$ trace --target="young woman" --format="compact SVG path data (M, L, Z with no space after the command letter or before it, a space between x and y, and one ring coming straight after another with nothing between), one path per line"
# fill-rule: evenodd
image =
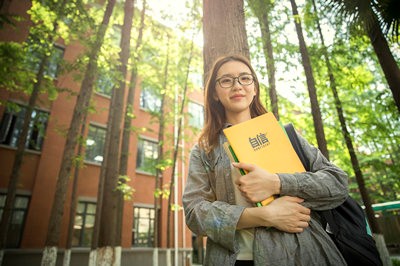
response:
M329 162L319 151L300 137L302 146L311 163L311 172L291 174L279 173L270 173L250 163L231 163L222 146L226 139L222 132L223 128L251 119L266 112L259 99L259 84L255 73L248 60L240 56L226 56L216 61L211 71L205 90L205 125L198 142L191 151L188 177L183 198L187 226L196 234L207 237L205 264L222 266L229 265L277 265L281 266L296 265L346 265L345 261L330 238L320 224L319 217L313 210L329 209L340 205L348 195L347 186L347 175L340 169ZM272 195L280 195L271 204L261 207L254 207L256 203ZM233 167L246 169L249 174L242 176L238 175Z

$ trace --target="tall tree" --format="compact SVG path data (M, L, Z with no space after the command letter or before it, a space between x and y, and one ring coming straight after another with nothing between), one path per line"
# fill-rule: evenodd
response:
M329 154L326 141L325 134L323 126L322 118L317 95L314 77L309 55L308 51L303 34L300 18L295 0L290 0L291 5L297 34L299 42L300 51L303 65L305 73L310 100L311 106L311 111L313 118L314 124L314 128L318 145L318 147L326 158L329 159Z
M182 64L179 64L178 68L185 68L183 76L183 84L178 86L183 88L183 92L179 93L180 103L176 99L175 109L176 109L175 113L177 117L174 121L177 121L175 125L176 131L173 153L171 179L168 198L167 223L167 247L173 247L172 239L173 241L172 233L176 231L172 229L172 215L176 214L177 208L172 202L173 196L176 197L176 182L177 172L176 174L178 160L179 146L182 138L182 125L185 112L185 107L187 103L187 96L189 83L189 76L195 54L195 38L200 29L201 19L199 12L200 1L192 1L189 14L188 15L188 23L185 23L182 27L182 31L187 35L191 34L191 38L187 40L185 37L182 41L182 53L183 55L181 59ZM175 258L177 255L177 250L175 250ZM188 42L189 44L189 48L187 48Z
M243 0L203 0L203 34L204 38L203 55L203 60L204 80L207 80L208 73L211 68L214 61L219 57L228 54L239 54L250 59L249 49L246 29L245 25L244 6ZM199 244L199 263L203 263L203 242L201 236L197 236L196 242Z
M172 248L172 238L171 236L173 231L171 230L172 202L172 196L174 195L175 179L175 175L176 167L178 156L179 148L179 144L181 140L182 122L184 114L184 109L186 102L187 93L188 87L188 81L191 63L193 56L194 43L194 39L196 32L194 29L191 41L190 46L188 57L188 61L186 67L185 75L185 79L183 87L182 98L179 109L177 127L177 135L175 139L174 147L173 152L172 171L171 176L170 191L168 197L167 223L167 246Z
M245 23L244 8L243 0L203 0L203 25L204 45L203 49L204 71L205 78L213 63L218 57L229 54L240 54L250 59Z
M154 248L153 265L156 266L158 265L158 249L160 246L160 230L162 207L161 201L163 178L163 171L164 149L165 132L164 134L165 126L165 105L167 96L168 72L170 61L169 57L170 55L170 37L167 32L167 44L166 58L164 66L164 71L162 79L162 83L161 102L158 114L159 129L158 130L158 155L156 167L154 202L155 215L154 220Z
M128 88L128 92L125 109L124 120L124 124L122 136L121 153L119 171L120 176L127 176L128 163L129 155L129 147L132 130L132 119L134 116L133 111L134 97L135 91L138 72L138 65L141 59L141 49L143 38L143 31L145 27L146 4L147 0L144 0L142 4L142 8L140 20L140 25L138 30L138 34L135 47L133 51L133 55L131 58L131 62L132 68L130 74L131 76ZM123 207L123 196L120 196L119 203L121 212L118 216L120 220L118 223L119 225L122 221Z
M374 49L390 89L393 95L394 100L399 112L400 112L400 70L399 66L390 50L389 45L382 31L382 27L388 29L392 25L394 32L398 32L400 25L400 18L398 10L399 6L399 2L395 0L377 1L351 0L327 0L328 5L332 5L334 9L339 14L348 19L352 25L361 25L368 36Z
M43 253L41 265L55 265L57 256L57 246L59 241L61 225L61 221L64 210L64 204L69 181L69 177L71 172L73 158L80 126L83 118L87 111L92 93L95 74L97 69L97 60L100 49L103 42L106 30L115 4L115 0L108 0L103 19L96 33L95 41L89 52L89 60L81 86L80 93L78 96L74 109L73 115L67 135L66 142L63 153L62 162L57 180L55 193L49 221L49 226L46 238L45 247Z
M101 213L100 232L99 237L98 264L116 265L120 265L121 251L121 236L120 236L122 224L119 224L118 214L122 212L118 207L124 207L118 203L122 192L118 190L120 157L120 146L121 142L125 92L128 63L130 56L130 45L132 24L134 9L134 0L126 0L124 6L124 21L122 27L119 59L120 63L118 69L119 75L119 81L117 86L113 89L112 94L107 125L109 128L106 132L110 134L108 145L105 150L109 159L101 165L105 170L105 177L102 209ZM113 228L116 230L109 230Z
M76 160L72 184L72 188L70 204L69 219L68 224L67 239L66 246L64 251L63 266L69 266L71 259L71 253L73 234L75 222L75 217L78 201L77 191L78 189L78 181L81 164L82 160ZM77 152L77 156L82 158L83 154L83 142L82 144L83 138L79 142ZM87 115L85 115L83 119L80 134L84 136L86 128L86 119Z
M269 14L271 9L273 8L273 4L271 0L249 0L249 4L253 12L256 16L260 25L262 42L263 49L266 60L267 71L268 77L268 91L271 108L271 110L279 121L279 115L278 100L276 88L276 84L275 73L276 71L274 55L272 42L271 31L269 26L270 22Z
M16 152L12 170L7 189L7 195L5 204L0 225L0 265L2 264L3 256L7 241L7 236L12 216L12 212L15 202L17 185L19 181L20 172L23 161L28 135L32 118L33 111L38 99L40 90L45 79L44 78L46 67L49 61L53 48L54 42L58 35L57 35L59 19L61 19L63 15L67 1L64 0L57 5L52 7L55 10L51 10L51 6L49 6L51 12L55 12L56 16L52 26L52 31L47 33L38 31L35 31L36 35L41 34L46 36L43 41L42 37L44 36L33 36L38 40L42 39L41 43L36 45L41 46L39 49L40 61L39 66L29 99L28 105L25 112L22 129L18 139Z
M388 260L390 263L390 258L383 237L382 232L376 219L375 214L372 208L372 203L365 185L363 173L362 173L359 162L353 143L351 136L349 132L343 110L342 103L339 97L334 73L329 55L320 24L318 15L318 11L315 0L312 0L318 32L321 40L323 57L326 65L329 77L330 85L334 99L334 102L339 120L342 134L346 144L350 157L355 176L365 208L370 226L373 233L376 234L376 239L380 238L377 244L382 260L387 262L383 264L388 266Z
M137 78L138 72L138 68L137 64L139 63L141 58L140 53L140 49L142 45L143 35L143 31L145 26L144 22L146 13L146 0L144 0L142 4L142 8L140 22L136 44L133 53L131 65L132 65L131 74L128 90L127 103L125 108L124 129L123 134L121 151L120 170L120 175L126 175L127 173L129 152L129 146L132 122L133 113L133 108L135 89Z

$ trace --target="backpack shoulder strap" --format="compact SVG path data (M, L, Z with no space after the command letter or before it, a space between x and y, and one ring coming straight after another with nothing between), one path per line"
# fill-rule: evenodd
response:
M292 123L287 123L289 124L284 125L285 130L288 136L293 147L300 159L306 171L309 171L310 169L310 163L308 158L305 154L304 150L303 150L299 139Z

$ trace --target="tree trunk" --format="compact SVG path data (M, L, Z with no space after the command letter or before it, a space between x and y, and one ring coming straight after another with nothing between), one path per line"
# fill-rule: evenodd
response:
M249 50L245 25L245 18L244 13L243 0L203 0L203 22L204 44L203 50L204 64L204 69L205 81L208 72L211 68L213 63L218 57L229 54L240 54L250 59Z
M121 77L118 86L113 89L112 99L109 110L113 110L109 115L107 127L111 129L106 131L110 133L109 146L105 149L108 159L105 164L101 166L105 168L105 175L100 227L99 241L98 245L100 249L99 252L98 263L102 264L107 261L110 256L115 260L113 265L119 265L118 259L120 255L113 252L121 252L121 230L122 224L119 224L118 214L123 212L117 207L124 207L118 203L122 193L118 189L120 148L121 140L125 92L128 60L130 56L130 41L134 7L134 0L126 0L124 7L124 20L122 28L121 41L120 63L119 70ZM114 231L109 229L114 227Z
M72 189L70 204L69 221L68 224L67 240L66 247L64 253L63 266L68 266L70 265L70 261L72 244L73 233L75 221L75 217L77 205L78 203L77 198L78 180L79 176L79 172L81 165L75 165L75 169L74 173ZM85 115L82 122L81 132L81 136L84 136L86 127L86 115ZM82 143L79 143L77 154L77 156L81 156L84 155L83 152L83 147Z
M97 266L97 250L99 239L99 235L101 219L101 215L103 203L104 186L105 180L105 171L104 167L101 167L98 185L98 189L96 207L95 219L94 224L92 237L91 248L89 258L88 266ZM110 137L109 128L107 128L107 132L105 138L105 143L104 147L109 147ZM107 163L108 159L108 153L104 151L102 165ZM109 110L110 113L113 110Z
M172 239L171 235L173 230L171 230L171 218L172 212L171 214L172 197L174 194L175 181L174 181L177 159L182 128L182 121L184 114L184 109L186 101L187 92L188 86L188 81L191 62L193 55L194 40L195 34L195 30L192 37L188 61L186 70L183 94L183 97L181 102L180 109L178 116L177 134L175 144L173 156L172 172L171 175L170 191L168 199L167 223L167 247L172 247Z
M45 248L43 252L42 265L55 265L56 261L57 247L60 235L61 220L63 215L65 199L69 181L74 153L77 142L78 132L83 118L87 111L92 93L95 73L97 69L97 60L99 51L104 39L105 33L115 4L115 0L109 0L104 15L103 20L97 32L95 42L90 52L89 61L77 100L67 137L62 159L62 165L61 165L57 181L54 200L49 221L50 221L45 244Z
M158 152L157 165L162 164L164 159L164 137L165 119L164 108L165 104L167 87L168 81L169 53L169 38L168 36L167 51L167 57L165 63L164 70L164 74L162 90L164 91L161 98L161 104L159 114L158 142ZM158 261L158 249L160 246L159 239L160 241L160 226L161 222L159 208L161 209L161 203L160 196L155 193L154 196L154 247L157 251L154 255L156 260L153 260L153 265L158 266L154 264ZM163 173L158 166L156 169L155 192L161 191L161 186L163 183Z
M19 181L20 171L22 164L25 151L25 147L29 130L29 126L31 122L31 117L38 98L41 86L43 81L45 68L48 63L50 56L48 53L44 53L40 63L38 71L36 75L36 81L33 86L24 118L22 129L18 139L16 152L12 170L7 189L7 194L0 225L0 265L2 264L3 256L7 241L8 230L11 223L12 212L15 202L17 185ZM47 40L47 44L50 49L53 47L54 39L56 35L58 27L58 19L62 16L62 12L58 11L60 10L64 10L67 1L65 0L60 3L59 9L56 11L59 12L57 17L53 24L53 30ZM8 11L9 0L1 3L1 7Z
M346 145L350 156L352 165L356 178L356 179L365 208L367 215L368 220L371 227L371 231L375 234L382 235L381 230L377 221L375 217L374 212L372 208L372 203L365 185L364 178L362 172L360 168L359 163L353 144L350 133L349 133L343 111L342 104L337 91L336 81L334 76L333 71L328 53L320 25L319 20L317 13L317 8L314 0L312 0L313 5L316 15L316 21L319 34L321 39L323 55L327 66L329 76L330 84L331 89L334 97L334 101L340 123L342 134L345 140ZM382 261L386 261L390 260L389 254L383 237L378 236L379 240L376 243L382 259Z
M124 124L122 136L121 150L121 154L119 170L119 174L126 177L127 173L129 155L130 136L132 132L131 128L132 124L133 107L134 103L134 97L136 85L137 75L137 65L140 60L139 50L141 46L143 37L143 31L145 26L144 22L146 11L146 0L144 0L143 3L141 15L141 19L136 46L135 47L135 54L137 55L132 58L132 64L131 77L128 89L127 102L125 108ZM123 195L121 195L119 199L119 205L118 224L122 224L123 208Z
M300 51L302 59L302 62L305 72L308 90L310 99L312 116L313 116L314 126L318 147L324 156L329 160L329 154L326 141L321 114L318 101L313 73L311 64L306 44L304 38L295 0L290 0L294 17L295 26L299 41Z
M5 16L9 15L8 11L12 0L0 0L0 14L3 15L7 15Z
M239 54L250 59L249 49L245 24L244 7L243 0L203 0L203 34L204 38L203 55L203 60L204 80L208 79L208 73L212 67L212 65L218 57L229 54ZM199 244L199 263L203 262L203 236L197 236L196 240Z
M383 35L378 23L375 19L373 25L367 29L368 35L371 41L373 47L378 59L390 89L392 92L395 103L399 112L400 112L400 70L389 48L387 41Z
M271 1L267 0L253 0L249 2L250 6L257 17L260 25L262 39L263 49L266 60L268 79L269 86L268 91L271 109L276 118L279 120L278 97L277 98L276 85L275 72L276 72L274 56L272 43L271 32L269 26L270 23L269 18L269 13L272 6Z

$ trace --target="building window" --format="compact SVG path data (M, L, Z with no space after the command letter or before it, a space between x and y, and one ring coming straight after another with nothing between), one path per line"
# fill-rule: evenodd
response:
M76 212L73 232L72 245L82 247L90 247L92 241L92 237L95 219L96 209L96 203L82 201L78 203Z
M14 206L12 210L11 219L11 223L8 230L6 248L19 248L21 240L27 212L29 201L29 196L19 196L17 195L15 199ZM2 217L6 199L6 194L0 194L0 217Z
M132 232L132 246L137 247L153 247L154 241L154 223L155 213L154 208L134 207L134 224Z
M57 77L59 66L64 54L64 48L57 45L54 45L46 66L44 71L44 75L49 77L53 79ZM28 62L31 67L31 68L36 74L39 70L40 64L42 57L41 57L39 52L32 49L28 52Z
M91 125L90 124L89 129L88 136L86 141L86 145L85 160L88 161L92 162L101 163L103 160L104 149L105 141L106 129L102 127Z
M139 139L138 146L136 165L137 170L138 170L155 175L156 173L156 165L158 157L158 146L157 142L152 141L144 139Z
M153 92L150 88L150 87L144 84L142 84L142 88L140 98L140 108L153 112L157 113L160 112L161 105L161 101L160 97Z
M7 145L13 147L17 147L18 143L18 140L23 128L25 114L28 107L13 104L8 106L3 116L0 126L0 144ZM25 147L28 149L39 151L41 150L44 139L45 130L47 125L48 117L48 113L40 110L34 109L31 115L31 119L30 123Z
M189 120L189 125L194 127L197 128L202 128L204 123L204 109L202 105L193 102L189 102L188 105L188 112L190 117Z

